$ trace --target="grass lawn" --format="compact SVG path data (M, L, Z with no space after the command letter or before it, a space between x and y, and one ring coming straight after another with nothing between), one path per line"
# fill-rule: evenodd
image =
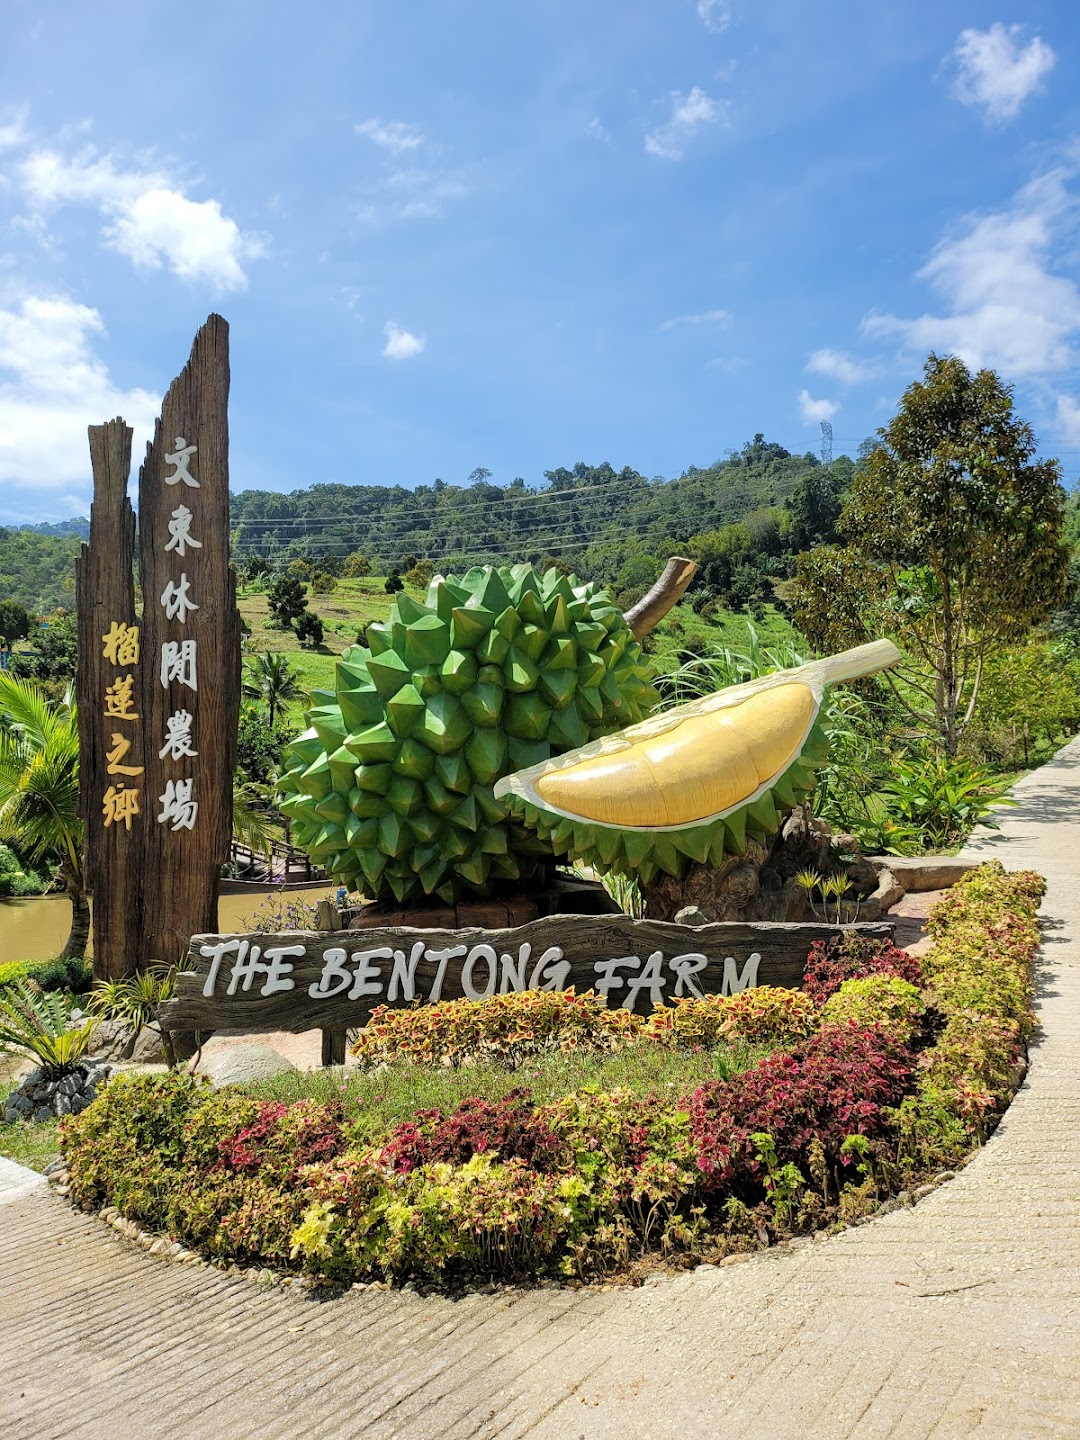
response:
M58 1134L58 1120L37 1123L20 1121L9 1125L0 1120L0 1156L40 1172L59 1155ZM0 1091L0 1113L2 1113L3 1103L10 1091L8 1086L1 1086Z
M365 1133L375 1138L420 1110L437 1108L448 1114L467 1098L478 1097L494 1102L516 1089L526 1088L538 1103L549 1103L583 1088L601 1091L624 1090L638 1096L660 1095L673 1099L689 1093L708 1080L725 1079L752 1066L769 1047L727 1046L686 1054L647 1041L606 1055L556 1054L532 1057L515 1071L489 1063L449 1068L401 1062L366 1071L321 1070L309 1073L289 1073L244 1088L260 1099L292 1103L305 1097L325 1101L343 1097Z

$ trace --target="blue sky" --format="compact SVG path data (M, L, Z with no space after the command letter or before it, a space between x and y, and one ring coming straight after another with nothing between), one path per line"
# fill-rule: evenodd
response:
M839 454L884 423L931 347L998 368L1071 485L1080 470L1080 253L1076 218L1080 184L1080 10L1063 0L1001 8L968 0L533 0L418 0L287 5L277 0L49 0L4 0L0 23L0 522L86 513L90 487L84 427L121 413L136 425L139 454L165 386L185 361L196 326L215 308L233 325L232 486L289 490L315 483L462 483L481 465L500 483L585 459L667 476L715 460L759 431L797 451L819 448L819 420L831 419Z

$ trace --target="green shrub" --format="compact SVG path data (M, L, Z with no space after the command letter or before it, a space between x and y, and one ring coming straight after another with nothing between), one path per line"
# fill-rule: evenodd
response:
M43 990L22 978L5 987L0 993L0 1053L8 1049L28 1055L37 1061L49 1078L61 1077L69 1073L88 1051L97 1021L92 1018L73 1024L67 1003L59 992Z
M926 1013L926 1007L916 986L901 978L884 974L876 974L845 981L827 1001L820 1012L822 1024L842 1024L852 1020L861 1026L881 1026L903 1044L910 1044L919 1030Z
M35 982L43 990L62 990L77 994L83 994L88 991L92 982L92 966L90 961L81 957L56 956L40 960L26 960L0 964L0 990L20 980Z

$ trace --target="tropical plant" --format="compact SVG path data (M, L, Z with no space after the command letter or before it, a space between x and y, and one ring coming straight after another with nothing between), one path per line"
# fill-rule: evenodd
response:
M245 696L265 702L268 709L269 727L273 729L278 712L290 702L301 699L304 693L299 682L299 675L289 663L285 655L278 653L264 652L248 658L245 664L241 690Z
M927 849L949 848L960 843L974 827L981 825L994 829L999 828L993 813L995 808L1014 805L1006 790L997 785L989 771L965 759L950 760L931 756L917 756L910 759L898 759L893 762L892 773L883 790L883 801L887 812L898 824L918 831Z
M0 838L13 838L30 862L52 862L72 906L72 923L63 956L83 956L89 936L90 916L82 864L83 826L78 807L78 775L79 745L75 706L70 691L61 703L50 703L39 684L0 673L0 713L6 713L7 727L0 735Z
M29 1055L38 1061L48 1078L57 1078L71 1071L88 1050L98 1020L92 1016L72 1026L69 1008L60 992L42 990L32 982L21 980L0 990L0 1052L10 1049Z
M144 1028L150 1028L159 1034L169 1068L175 1067L176 1058L169 1032L164 1029L158 1017L158 1007L173 996L175 985L175 968L157 966L119 980L103 980L95 983L89 1001L89 1007L96 1016L124 1021L137 1032Z

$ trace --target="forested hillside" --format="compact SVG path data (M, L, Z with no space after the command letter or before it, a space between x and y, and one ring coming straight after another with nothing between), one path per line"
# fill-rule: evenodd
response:
M769 594L768 577L787 573L786 558L800 547L831 535L831 525L854 468L846 456L824 468L812 454L797 457L760 436L705 469L692 466L676 479L649 478L634 470L580 464L545 472L545 484L532 489L521 479L500 487L481 469L463 487L438 480L410 491L400 486L318 484L287 494L251 490L232 495L233 551L238 569L283 569L298 559L329 575L410 572L419 561L447 571L486 561L554 562L624 593L644 590L655 577L664 558L677 551L694 554L703 569L695 588L700 599L719 598L740 606ZM37 613L72 604L73 560L87 522L76 520L0 532L0 598L14 599Z
M74 562L82 541L74 534L46 534L34 529L7 529L0 527L0 600L13 600L35 614L42 614L61 607L71 608L74 598Z

